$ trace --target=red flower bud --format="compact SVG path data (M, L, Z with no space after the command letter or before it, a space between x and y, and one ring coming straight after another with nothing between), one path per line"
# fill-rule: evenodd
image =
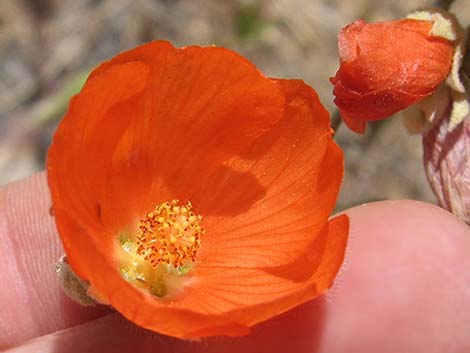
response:
M404 20L391 21L368 24L360 19L341 30L339 37L340 67L335 77L330 79L334 86L335 101L346 124L353 130L360 133L364 132L366 122L385 118L415 103L425 97L432 94L448 75L451 67L454 46L453 42L441 36L435 35L434 22L425 20L403 19Z

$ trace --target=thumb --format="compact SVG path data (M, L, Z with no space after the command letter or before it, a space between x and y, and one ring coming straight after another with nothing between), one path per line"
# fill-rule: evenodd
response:
M447 212L434 206L414 201L386 201L366 205L349 210L351 225L350 241L345 265L339 277L327 296L308 303L255 327L250 335L236 338L214 337L195 342L173 339L141 329L124 320L118 313L85 324L36 339L7 352L105 352L205 352L329 352L394 353L429 352L470 352L470 333L467 326L470 321L470 293L468 289L470 282L470 232L468 227Z

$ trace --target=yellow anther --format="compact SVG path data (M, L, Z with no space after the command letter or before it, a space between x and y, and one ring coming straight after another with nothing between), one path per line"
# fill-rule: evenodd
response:
M192 206L190 202L182 206L178 206L178 200L163 203L156 207L154 211L147 213L146 219L139 221L139 230L137 236L137 254L143 256L145 260L155 269L160 263L171 264L176 268L195 261L195 257L198 249L201 243L200 237L205 231L199 224L202 219L200 215L195 215L192 211Z

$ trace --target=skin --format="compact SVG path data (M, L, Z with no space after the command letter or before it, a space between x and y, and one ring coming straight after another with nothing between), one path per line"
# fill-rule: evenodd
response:
M50 204L44 173L22 181L8 185L0 190L0 254L2 261L2 273L0 281L0 348L10 352L71 352L243 352L384 352L452 352L470 352L470 229L448 212L431 205L414 201L389 201L372 203L350 209L351 232L345 263L333 287L326 295L255 327L250 335L237 338L212 338L199 341L181 341L146 331L130 323L106 307L82 308L63 295L54 274L54 264L62 253L50 211Z

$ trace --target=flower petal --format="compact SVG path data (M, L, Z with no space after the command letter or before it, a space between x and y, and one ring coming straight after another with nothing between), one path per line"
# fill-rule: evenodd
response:
M194 276L198 278L193 284L181 297L174 301L162 301L137 289L123 280L114 269L111 262L106 261L95 267L89 278L95 293L108 299L109 303L130 320L140 326L165 334L178 337L195 338L216 335L238 335L247 334L251 326L273 316L280 314L325 292L331 285L343 261L349 227L349 219L345 214L331 220L325 233L326 239L325 248L318 267L306 281L295 281L272 274L262 269L256 269L204 267L198 268ZM82 251L94 251L92 244L84 242Z
M131 105L135 103L135 96L143 90L147 82L149 71L147 65L141 62L131 62L123 64L116 65L97 75L92 75L88 80L81 93L72 99L65 119L61 123L55 135L48 154L48 179L52 194L55 210L60 206L67 210L81 226L100 227L100 206L99 201L102 197L106 180L103 176L110 167L111 162L107 156L112 155L118 141L128 125L132 115L124 114L120 108L112 110L113 114L106 114L114 107L122 108L122 104ZM95 131L106 131L106 134L97 135Z
M52 166L50 172L56 190L62 189L59 185L66 180L68 191L62 190L63 195L75 195L75 202L81 204L73 211L86 210L96 222L97 216L108 227L121 230L163 201L167 201L170 194L173 198L188 199L196 184L195 180L203 180L225 160L249 145L282 117L284 101L278 85L267 79L248 61L231 51L214 47L191 47L176 49L166 42L153 42L120 55L96 69L83 90L72 104L51 148L49 165L60 165L61 176L55 176ZM124 83L123 89L127 89L142 75L132 68L138 66L145 67L147 80L132 93L138 95L127 101L119 92L119 83ZM84 124L87 124L87 134L77 134ZM63 136L78 136L78 140L68 140ZM71 156L70 150L74 150L77 158L64 159ZM119 72L124 67L130 68L126 74ZM74 193L74 190L91 190L87 192ZM120 121L116 128L111 122ZM85 206L85 196L90 198ZM101 80L107 84L95 84Z
M251 63L227 49L212 47L207 48L190 47L181 49L172 49L164 56L155 54L148 59L153 80L147 89L137 112L139 119L134 119L116 151L110 176L109 196L103 208L108 225L120 220L114 227L120 228L136 217L144 214L161 202L168 201L169 194L174 199L189 200L196 187L224 161L249 145L282 117L284 99L275 83L268 81ZM143 182L136 188L136 170L143 174L152 176L151 184ZM134 54L147 60L146 55L152 48L145 47L145 53L139 53L137 48ZM129 215L129 208L136 214ZM117 61L124 60L118 56Z
M340 114L345 124L353 131L360 134L364 134L366 129L366 121L363 120L358 117L359 118L353 118L348 115L348 114L341 110L340 109Z
M274 128L259 139L241 155L225 162L226 172L216 180L212 179L193 200L194 207L203 215L206 232L198 257L205 266L274 267L293 262L321 232L334 206L343 173L343 157L342 152L332 139L332 132L329 126L328 113L321 105L315 92L301 81L289 80L279 80L279 84L282 88L286 97L285 117ZM239 212L241 203L244 205L243 212Z
M411 95L398 89L392 89L388 87L367 93L363 93L352 90L339 81L335 86L334 93L336 95L335 102L339 107L344 106L348 108L345 110L341 108L339 110L351 120L372 121L378 120L392 115L397 112L397 107L404 108L414 103L418 100L425 97L425 95Z
M178 305L191 306L194 311L216 314L225 313L226 317L241 325L251 326L268 318L277 315L318 296L324 293L331 286L344 258L349 226L348 216L342 215L330 221L325 232L326 237L325 250L321 257L319 265L310 277L303 281L293 281L287 278L274 275L262 269L228 268L206 268L198 269L198 276L199 280L197 284L198 292L185 296Z

